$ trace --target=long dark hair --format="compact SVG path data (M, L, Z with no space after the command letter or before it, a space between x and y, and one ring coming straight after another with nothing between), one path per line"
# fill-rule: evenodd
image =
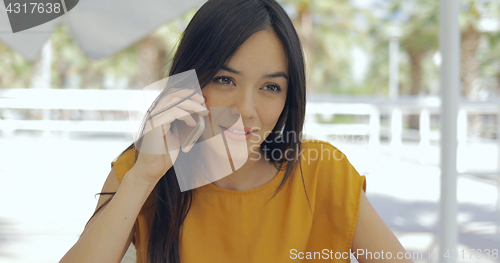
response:
M262 30L272 30L282 42L288 59L289 79L286 103L274 129L261 145L261 152L280 170L285 170L284 177L274 194L278 193L291 176L295 166L300 165L301 139L302 130L305 114L306 90L304 62L301 44L291 21L281 6L274 0L209 0L196 13L184 32L173 60L169 76L195 69L202 89L213 79L215 75L237 50L251 35ZM152 192L155 214L149 233L148 252L148 258L150 262L180 262L179 251L179 242L181 227L191 205L194 195L193 190L181 192L176 179L175 171L171 167L159 181ZM278 160L271 152L276 149L285 154L280 155ZM132 143L122 154L135 147Z

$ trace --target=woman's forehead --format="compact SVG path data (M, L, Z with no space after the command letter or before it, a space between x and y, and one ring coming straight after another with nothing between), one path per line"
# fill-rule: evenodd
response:
M224 70L233 71L232 73L243 75L247 74L258 75L267 75L282 72L288 74L288 61L285 49L281 41L275 33L270 30L262 30L249 37L236 51L226 63L223 68Z

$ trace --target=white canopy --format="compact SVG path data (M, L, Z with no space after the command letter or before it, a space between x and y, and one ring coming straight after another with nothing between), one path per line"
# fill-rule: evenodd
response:
M74 36L84 53L90 58L97 59L111 55L125 48L131 44L143 38L160 26L176 18L190 10L200 7L207 0L150 0L146 1L136 0L82 0L76 6L64 15L46 23L17 33L13 33L4 5L0 5L0 41L4 43L21 54L31 62L37 58L43 45L58 24L65 23L69 25Z

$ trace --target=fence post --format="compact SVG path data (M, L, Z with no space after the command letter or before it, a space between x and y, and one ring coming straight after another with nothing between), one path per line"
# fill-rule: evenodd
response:
M45 43L41 51L39 60L35 69L35 73L31 80L31 84L32 88L37 89L51 89L51 61L52 55L51 42L50 37ZM43 136L46 137L50 136L50 128L47 122L51 119L51 109L41 109L42 115L42 119L46 125L43 131Z
M0 109L0 118L1 116L0 123L0 128L3 134L2 135L7 138L14 136L15 130L15 117L11 110L12 109Z
M426 165L430 163L430 135L431 131L430 122L430 112L428 108L424 107L423 107L420 112L419 125L419 129L420 141L419 145L420 149L420 163Z
M457 122L457 139L458 143L457 152L457 172L461 173L465 171L467 166L467 162L465 154L467 149L467 143L468 115L466 108L462 108L458 111Z
M396 107L393 108L391 115L391 145L393 148L393 154L398 155L399 155L400 146L402 145L402 127L403 123L402 122L402 112L400 108L396 106Z
M372 146L378 146L380 143L380 112L378 108L374 107L373 106L370 112L369 123L369 144Z

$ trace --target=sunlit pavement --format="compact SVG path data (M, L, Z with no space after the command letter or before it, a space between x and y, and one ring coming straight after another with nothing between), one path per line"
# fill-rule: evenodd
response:
M8 263L35 262L57 262L76 241L88 219L93 212L97 201L94 195L99 192L110 169L110 163L132 142L128 139L115 137L62 140L57 138L16 135L8 138L0 136L0 261ZM422 252L422 259L413 258L415 262L438 262L429 258L428 251L436 251L437 244L439 200L439 169L437 165L439 157L438 146L421 149L418 145L406 144L399 148L388 146L371 147L365 144L344 144L331 142L345 153L356 169L367 178L367 196L385 221L396 234L405 248L412 252ZM459 250L464 249L464 260L460 251L458 262L500 262L500 260L477 259L477 253L470 258L472 249L498 249L500 245L497 229L500 213L496 210L497 200L497 184L493 181L484 180L471 176L460 176L458 180L458 190L459 212L457 217L459 228ZM493 171L497 169L497 146L493 144L474 144L465 149L459 160L461 167L472 170Z

